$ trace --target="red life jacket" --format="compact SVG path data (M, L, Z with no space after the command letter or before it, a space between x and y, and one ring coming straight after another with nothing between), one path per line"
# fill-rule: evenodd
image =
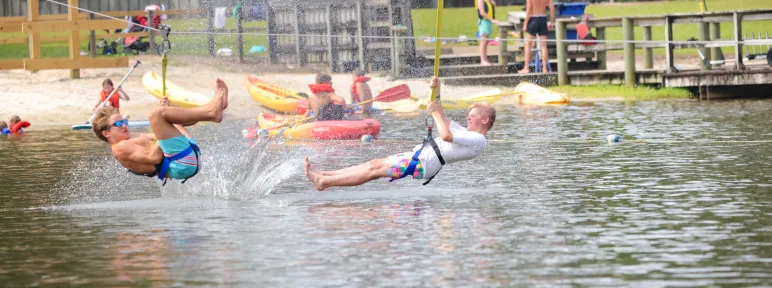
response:
M330 93L335 92L335 91L331 84L325 83L323 84L310 84L308 85L313 94L322 93Z
M357 78L352 85L352 101L355 102L360 102L360 95L358 95L356 87L357 82L358 83L363 83L369 81L371 78L365 76L361 76Z

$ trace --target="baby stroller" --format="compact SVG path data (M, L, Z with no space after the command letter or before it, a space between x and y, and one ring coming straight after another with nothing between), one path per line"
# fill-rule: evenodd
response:
M130 54L137 55L146 53L150 46L148 37L128 36L118 40L124 50L123 54ZM135 17L126 17L131 23L124 33L135 32L146 32L149 30L142 26L149 26L147 16L140 15ZM160 23L160 18L157 14L154 18L153 28L157 28Z

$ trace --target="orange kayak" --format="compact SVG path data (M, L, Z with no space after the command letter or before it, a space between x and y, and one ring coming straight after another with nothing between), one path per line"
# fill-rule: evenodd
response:
M300 93L261 80L254 76L247 76L246 86L252 98L264 107L277 112L288 114L304 114L308 109L308 101Z
M313 121L292 126L270 129L284 124L294 122L301 118L289 116L288 117L264 112L259 114L257 118L258 128L248 128L244 135L245 138L257 138L257 131L263 129L269 132L269 136L274 137L280 132L282 132L282 136L287 139L303 139L326 140L348 140L359 139L366 134L377 138L380 131L380 122L374 119L341 120L339 121Z

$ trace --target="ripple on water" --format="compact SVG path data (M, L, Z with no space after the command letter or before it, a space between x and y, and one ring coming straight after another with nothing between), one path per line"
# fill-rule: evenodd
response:
M302 159L308 155L320 169L336 169L413 148L423 138L423 117L376 116L384 126L380 139L403 139L407 141L376 141L374 145L361 145L356 141L291 145L249 143L240 138L241 121L192 128L203 150L203 172L183 185L173 181L162 188L158 181L130 176L111 159L106 148L87 133L55 130L29 134L19 139L0 139L4 181L0 181L0 256L0 282L13 286L74 284L84 286L174 285L183 286L631 286L658 287L687 286L769 286L772 228L771 195L772 147L765 143L716 143L709 139L759 140L772 135L771 101L663 101L659 102L603 102L561 107L516 107L499 109L497 122L484 155L463 165L448 165L429 186L405 178L393 184L381 179L359 187L338 188L318 194L302 175ZM564 140L601 140L610 133L621 134L625 140L685 140L680 143L624 143L611 145ZM450 117L463 120L463 111L452 111Z

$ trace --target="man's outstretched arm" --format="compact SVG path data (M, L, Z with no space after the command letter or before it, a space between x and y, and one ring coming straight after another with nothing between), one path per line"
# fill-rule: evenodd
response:
M434 119L435 124L439 135L443 141L447 142L452 143L453 139L453 135L450 131L450 120L446 117L444 109L441 105L439 101L434 101L429 103L427 109ZM437 96L439 99L440 95L440 80L436 77L432 77L431 88L436 86Z

